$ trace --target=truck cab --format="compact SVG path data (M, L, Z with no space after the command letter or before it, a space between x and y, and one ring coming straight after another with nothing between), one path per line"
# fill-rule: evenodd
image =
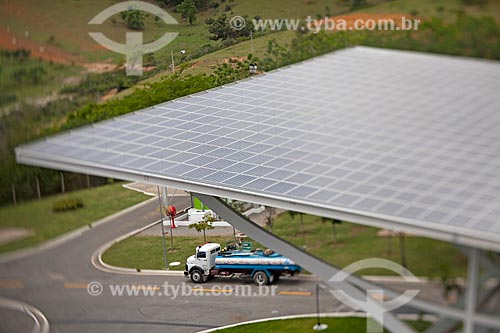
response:
M190 275L192 281L196 283L201 283L207 280L210 276L210 270L215 267L215 260L221 250L220 244L216 243L207 243L197 247L195 254L189 257L186 262L184 274L186 276Z

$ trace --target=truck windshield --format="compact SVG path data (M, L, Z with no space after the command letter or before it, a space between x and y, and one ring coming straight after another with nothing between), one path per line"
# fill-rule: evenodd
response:
M197 258L206 258L206 252L198 252L197 254Z

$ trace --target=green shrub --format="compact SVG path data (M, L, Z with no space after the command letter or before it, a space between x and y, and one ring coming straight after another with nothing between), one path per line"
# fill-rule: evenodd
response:
M85 207L84 206L82 199L78 198L65 198L54 202L52 210L57 213L58 212L63 212L75 210Z

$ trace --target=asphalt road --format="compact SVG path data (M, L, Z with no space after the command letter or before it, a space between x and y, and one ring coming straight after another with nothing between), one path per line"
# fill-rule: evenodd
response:
M316 309L314 292L317 281L300 276L282 280L262 293L274 292L274 296L260 295L250 279L220 278L201 285L194 285L186 277L170 276L125 275L102 272L91 265L91 256L100 246L126 233L158 220L157 203L153 201L111 221L91 229L79 237L52 249L0 265L0 296L23 301L36 307L44 313L50 324L50 332L194 332L209 328L248 320L293 314L313 313ZM320 294L321 312L350 311L348 307L339 302L325 290ZM12 327L23 327L23 323L14 323L20 316L9 316L6 310L0 309L0 318L9 318L8 323L4 320L0 321L0 332L11 331ZM138 295L113 296L110 288L126 286ZM190 205L189 197L174 197L172 204L181 209ZM95 292L103 291L99 296L90 295L86 287L92 282L96 282ZM192 288L203 288L194 293ZM180 295L183 288L186 293ZM244 295L250 291L254 294ZM178 294L174 297L175 289Z

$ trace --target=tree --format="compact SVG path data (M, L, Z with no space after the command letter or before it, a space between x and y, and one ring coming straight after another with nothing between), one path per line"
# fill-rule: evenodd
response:
M293 221L298 213L300 220L300 233L302 234L304 233L303 216L305 214L298 212L292 211L288 211L288 213Z
M211 5L218 4L217 2L212 2L209 0L193 0L193 2L196 7L199 11L204 11L208 9ZM165 7L175 7L179 5L184 1L182 0L157 0L157 2L161 5Z
M337 238L337 231L336 226L337 224L341 224L342 222L341 220L329 218L323 217L321 218L322 222L329 222L332 224L333 232L333 236L334 244L336 244L338 239Z
M392 255L392 241L393 233L392 231L388 231L387 236L387 257L391 257Z
M196 7L199 11L203 11L207 10L210 6L211 2L210 0L194 0L194 3Z
M196 20L197 9L195 4L194 4L193 0L184 0L181 4L177 6L177 10L181 13L182 17L187 20L190 25L193 25Z
M231 200L229 203L230 207L234 210L241 214L243 214L245 210L245 202L236 200Z
M131 8L128 9L130 10L125 11L120 14L122 19L124 20L128 28L134 30L143 30L144 26L144 22L147 15L138 10Z
M403 267L408 268L406 255L405 238L405 233L401 232L398 233L400 244L400 248L401 264Z
M230 200L229 203L229 205L232 209L241 214L243 214L245 210L245 202L236 200ZM235 240L236 242L236 230L234 226L233 227L233 237Z
M352 0L351 6L351 10L353 10L357 9L361 7L367 6L367 0Z
M273 226L273 223L275 211L275 209L271 207L268 207L267 210L268 213L265 219L265 222L266 224L269 228L272 233Z
M227 40L232 38L245 37L249 37L252 32L255 28L252 21L243 16L245 23L241 28L237 29L231 26L231 24L226 14L222 14L222 15L215 19L207 19L206 22L209 31L212 35L210 38L213 40Z
M214 20L206 21L210 22L208 30L212 35L210 38L214 40L218 40L220 39L225 40L230 37L232 29L229 23L227 16L223 14Z
M457 278L450 276L450 269L448 265L441 264L439 274L437 280L443 288L443 297L446 302L450 302L450 297L452 293L456 294L457 298L463 293L463 289Z
M158 3L163 6L167 7L171 7L179 5L182 1L183 0L157 0Z
M212 230L216 228L212 225L214 221L215 223L215 217L210 213L206 213L203 217L199 222L189 225L189 228L194 228L198 232L203 232L204 240L205 243L206 241L206 230Z

